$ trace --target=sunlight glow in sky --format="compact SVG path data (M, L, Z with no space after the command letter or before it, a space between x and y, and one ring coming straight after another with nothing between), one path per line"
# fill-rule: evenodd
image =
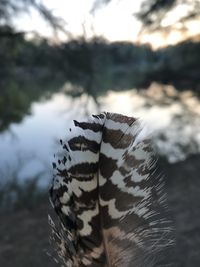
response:
M141 28L141 24L132 14L139 11L141 4L143 0L134 1L132 0L113 0L107 5L100 8L93 14L90 12L93 6L94 0L86 0L82 1L78 0L43 0L43 2L48 8L52 10L54 15L63 18L66 23L66 29L72 37L83 36L87 38L90 38L94 36L100 36L105 38L110 41L127 41L145 43L151 43L154 48L156 48L168 44L174 44L184 37L179 30L179 25L175 24L180 16L183 16L187 11L187 7L183 5L177 7L172 11L168 15L162 22L162 26L166 27L172 24L176 25L173 31L166 34L161 34L158 32L151 34L144 34L138 37ZM16 25L18 28L28 32L31 31L38 31L42 36L51 37L53 36L51 27L41 17L35 10L32 10L29 15L24 15L16 19ZM200 22L194 21L186 24L190 34L185 33L185 37L192 36L199 33ZM64 41L66 40L66 35L60 33L59 38Z

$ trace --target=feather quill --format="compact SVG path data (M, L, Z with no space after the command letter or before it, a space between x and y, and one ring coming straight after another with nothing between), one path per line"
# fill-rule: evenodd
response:
M53 183L50 192L50 200L58 216L60 224L58 228L50 219L52 230L52 238L63 266L72 267L81 267L85 266L98 267L131 267L172 266L164 261L173 243L171 222L168 218L166 201L163 189L164 184L162 177L157 171L156 158L149 139L143 135L143 129L139 120L118 114L104 112L99 115L94 115L86 122L75 122L69 132L68 139L61 142L61 149L57 161L53 163L54 171Z

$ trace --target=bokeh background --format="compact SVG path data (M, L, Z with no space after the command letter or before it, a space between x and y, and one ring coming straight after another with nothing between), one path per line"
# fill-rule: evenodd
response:
M176 232L177 245L175 250L176 266L200 267L200 261L200 51L200 0L194 0L71 0L0 0L0 219L0 266L9 267L58 266L47 254L51 251L48 240L49 230L46 216L49 211L48 196L48 189L52 176L51 160L61 138L66 138L67 130L72 119L82 119L90 114L102 111L109 111L141 118L146 122L154 138L160 160L160 164L166 177L166 188Z

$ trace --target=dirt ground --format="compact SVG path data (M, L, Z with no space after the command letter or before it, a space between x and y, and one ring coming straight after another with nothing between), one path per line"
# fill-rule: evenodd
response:
M192 156L186 161L171 165L165 168L168 194L169 198L169 203L174 221L176 230L176 238L177 242L176 249L176 266L181 267L200 267L200 156ZM48 239L49 233L49 228L47 222L47 216L49 208L48 200L46 203L41 203L37 209L29 210L19 210L18 212L6 214L1 214L0 223L0 267L52 267L59 266L47 255L47 251L50 251L50 247Z
M176 235L176 266L181 267L200 267L200 155L195 155L197 156L192 156L185 161L173 165L169 165L166 169L167 178L166 176L168 194L169 198L169 204L172 211L173 218L175 223Z
M49 240L48 242L49 229L47 221L48 203L41 204L37 210L21 210L15 213L11 214L7 214L1 215L0 232L0 266L5 267L41 267L50 266L48 267L59 266L46 254L50 249Z

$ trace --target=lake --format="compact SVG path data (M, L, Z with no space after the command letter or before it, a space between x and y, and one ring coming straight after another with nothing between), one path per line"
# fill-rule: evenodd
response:
M3 181L17 177L20 182L38 176L42 177L39 181L40 186L47 186L52 177L51 170L51 163L53 160L53 155L57 150L57 146L60 139L67 138L67 131L72 120L81 120L86 118L88 114L98 113L101 111L107 111L119 113L140 118L146 123L147 130L151 132L156 143L159 154L164 157L170 162L176 162L185 159L188 154L200 152L200 100L188 90L179 94L173 86L165 86L153 83L148 90L124 90L120 92L108 91L106 95L97 98L99 105L96 104L92 97L85 94L75 98L66 93L65 86L53 93L49 99L42 98L38 101L31 104L29 115L25 115L20 123L11 123L8 128L0 134L0 145L1 153L0 162L1 178Z

